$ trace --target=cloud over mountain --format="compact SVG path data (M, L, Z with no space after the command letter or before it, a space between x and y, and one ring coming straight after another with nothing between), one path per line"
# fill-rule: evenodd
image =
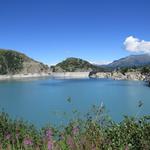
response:
M139 52L150 53L150 41L141 40L132 36L130 36L126 38L124 42L125 49L131 52L137 52L138 53Z

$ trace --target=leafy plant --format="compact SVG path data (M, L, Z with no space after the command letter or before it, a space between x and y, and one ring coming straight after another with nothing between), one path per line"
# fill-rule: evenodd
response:
M3 112L0 113L0 149L3 150L63 150L112 150L116 149L121 150L150 150L150 116L148 115L140 118L136 117L131 117L125 116L123 120L119 123L112 121L107 114L107 113L103 104L99 105L101 106L93 105L89 112L83 117L77 115L74 119L71 119L69 123L62 128L58 128L50 126L45 127L37 130L35 126L27 123L22 120L12 120L7 113ZM71 104L72 100L68 97L68 103ZM142 103L139 101L139 107L142 107ZM76 115L77 111L72 111Z

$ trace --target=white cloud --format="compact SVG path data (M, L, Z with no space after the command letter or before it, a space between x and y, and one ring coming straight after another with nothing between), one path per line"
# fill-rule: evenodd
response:
M147 41L141 40L132 36L130 36L126 38L124 42L125 49L131 52L137 52L138 53L139 52L150 53L150 41Z
M107 65L108 64L113 62L111 61L94 61L96 62L90 61L91 64L100 65Z

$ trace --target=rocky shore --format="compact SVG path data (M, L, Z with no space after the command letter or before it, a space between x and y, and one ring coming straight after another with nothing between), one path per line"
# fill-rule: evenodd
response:
M18 79L25 78L34 78L43 77L60 78L65 79L82 78L107 78L115 80L135 80L148 81L149 83L150 79L150 76L141 74L141 73L137 71L135 72L128 72L124 74L120 73L122 72L117 72L115 71L113 72L99 72L91 74L90 72L59 72L39 73L20 74L10 75L0 75L0 80Z
M142 75L141 73L137 71L133 72L129 72L122 74L121 72L117 72L116 71L112 72L98 72L90 75L91 78L110 78L116 80L140 80L144 81L146 79L146 75Z

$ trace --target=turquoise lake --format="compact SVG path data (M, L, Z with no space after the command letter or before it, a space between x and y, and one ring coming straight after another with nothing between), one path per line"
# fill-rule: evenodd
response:
M41 79L33 79L5 81L0 81L0 108L7 112L13 118L22 118L40 127L48 123L57 124L63 124L67 120L63 116L63 112L71 114L72 109L76 109L83 113L87 112L93 104L99 105L103 102L104 106L105 105L109 115L116 121L121 121L124 115L133 115L135 116L138 111L138 115L150 114L150 87L146 86L145 82L137 81L121 81L106 79L59 79L43 78ZM144 105L139 112L138 103L140 101L142 101ZM71 104L67 102L68 97L72 99Z

